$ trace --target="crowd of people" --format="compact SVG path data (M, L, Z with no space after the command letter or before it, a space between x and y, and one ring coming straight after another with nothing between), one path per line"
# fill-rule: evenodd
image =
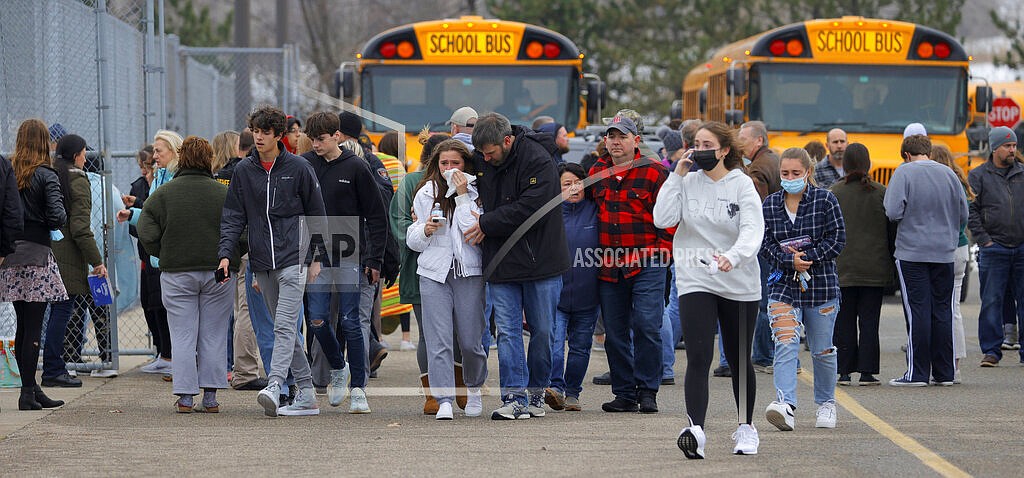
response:
M426 414L442 420L483 415L488 353L495 343L501 403L490 415L495 421L539 418L551 410L578 411L595 333L603 335L612 394L602 411L657 414L659 386L674 383L675 347L686 348L684 391L687 422L676 442L687 458L704 459L710 375L730 377L738 416L733 453L747 455L758 453L756 373L771 373L774 394L763 416L781 432L795 429L801 342L811 353L816 428L837 427L836 386L880 384L879 318L885 289L899 283L908 332L906 370L887 383L895 387L960 384L962 360L967 357L959 298L968 259L968 233L980 247L982 367L994 367L1017 341L1015 325L1024 301L1024 183L1013 130L995 127L990 133L991 158L965 175L943 145L933 145L921 124L907 125L900 153L904 161L886 186L872 180L870 151L838 128L827 132L827 142L774 152L764 123L752 120L736 130L722 123L691 120L658 129L664 148L656 153L643 141L641 117L625 109L612 118L596 151L578 164L561 160L568 147L565 126L541 119L529 128L466 106L451 114L449 134L422 134L421 169L409 172L396 158L398 142L394 132L373 145L355 113L316 112L302 121L268 105L254 110L243 132L225 131L211 140L161 130L139 155L140 173L116 218L131 225L139 243L141 302L158 356L141 370L170 380L177 413L218 413L218 389L258 390L257 402L267 417L318 415L318 388L335 408L349 399L349 413L371 413L365 388L387 354L380 323L382 290L391 286L419 323L419 344L412 345L404 317L402 349L416 349ZM23 383L19 409L61 406L35 383L44 312L50 303L42 379L43 386L81 386L65 367L64 334L77 296L89 296L86 275L107 275L87 218L92 207L84 165L85 140L72 134L60 139L51 158L46 125L31 119L21 124L12 161L1 160L0 301L13 301L17 315L16 353ZM343 252L337 235L347 234L358 255Z

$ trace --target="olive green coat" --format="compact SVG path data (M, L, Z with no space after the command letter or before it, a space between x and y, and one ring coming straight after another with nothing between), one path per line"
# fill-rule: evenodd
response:
M52 242L52 250L57 261L62 279L69 295L86 295L90 293L87 277L93 267L102 264L103 260L91 228L92 200L90 182L84 171L77 169L69 169L70 204L66 205L68 220L60 229L64 236L62 240Z

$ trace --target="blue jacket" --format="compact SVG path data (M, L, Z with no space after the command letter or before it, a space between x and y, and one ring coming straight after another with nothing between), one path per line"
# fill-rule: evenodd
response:
M563 284L558 309L564 312L577 312L594 309L599 306L596 296L598 285L599 265L587 263L588 258L593 258L592 254L585 252L587 250L595 251L599 246L597 219L597 204L588 198L576 203L562 202L562 213L569 256L572 264L562 276ZM577 259L582 259L581 263L577 263Z

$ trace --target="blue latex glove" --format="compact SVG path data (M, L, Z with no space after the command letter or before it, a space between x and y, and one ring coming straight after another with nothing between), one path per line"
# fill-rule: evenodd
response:
M59 229L57 230L51 230L50 233L50 237L52 241L60 241L65 237Z
M150 256L150 262L151 266L155 268L159 268L159 259L155 256Z

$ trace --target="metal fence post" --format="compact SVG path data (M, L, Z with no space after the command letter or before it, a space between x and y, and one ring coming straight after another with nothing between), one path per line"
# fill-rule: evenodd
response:
M110 107L108 103L110 99L109 83L111 79L108 57L111 53L109 48L107 30L109 19L107 12L106 0L98 0L96 8L97 38L98 111L100 132L99 139L102 158L103 191L104 199L103 211L104 261L112 266L108 269L109 280L116 285L117 267L108 260L111 240L110 230L114 226L111 222L113 198L112 197L110 144ZM106 368L118 369L119 357L117 334L118 313L116 303L110 307L109 327L110 353L111 365Z
M288 90L289 78L289 70L290 72L289 64L288 45L286 44L281 47L280 53L282 58L282 68L280 84L281 88L281 108L286 114L290 114L290 110Z

